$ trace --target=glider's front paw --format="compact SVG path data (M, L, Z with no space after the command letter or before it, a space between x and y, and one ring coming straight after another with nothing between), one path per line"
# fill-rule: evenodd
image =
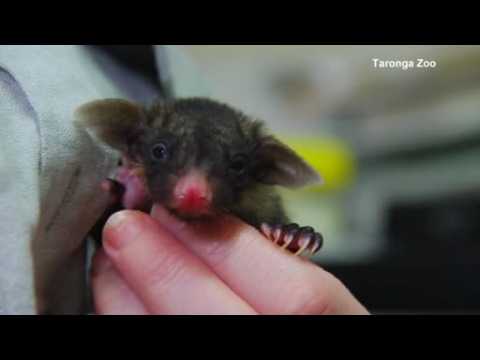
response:
M319 251L323 244L323 238L321 234L317 232L311 227L301 227L297 224L281 225L270 225L265 223L261 225L261 231L267 238L280 246L296 255L300 255L305 251L312 255Z

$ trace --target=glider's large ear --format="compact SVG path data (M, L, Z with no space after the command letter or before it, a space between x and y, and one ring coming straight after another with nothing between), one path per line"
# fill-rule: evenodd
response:
M93 133L97 138L113 148L125 152L127 149L128 145L140 132L145 122L145 115L141 106L126 100L120 99L105 99L89 102L79 107L75 112L76 121L77 125L85 127L89 131Z
M321 183L322 179L320 175L298 155L294 151L284 144L272 137L267 137L262 140L257 152L256 157L257 178L260 182L271 185L277 185L289 188L296 188Z

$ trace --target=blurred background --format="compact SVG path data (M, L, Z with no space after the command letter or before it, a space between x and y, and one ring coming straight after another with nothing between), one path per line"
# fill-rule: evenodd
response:
M294 192L284 191L285 202L293 221L314 227L325 236L325 246L313 260L339 277L373 313L480 313L480 287L477 283L480 269L480 46L379 46L193 45L181 47L190 57L214 98L225 101L266 122L272 131L303 155L324 177L325 185ZM420 58L437 63L434 68L387 69L374 67L372 58L384 60L414 60Z

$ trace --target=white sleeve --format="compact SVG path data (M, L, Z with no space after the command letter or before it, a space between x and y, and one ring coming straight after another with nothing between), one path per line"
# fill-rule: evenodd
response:
M31 314L36 313L33 272L33 261L31 245L36 232L39 215L39 169L40 151L38 127L36 116L31 106L17 83L7 72L0 70L0 205L2 209L0 217L0 314Z
M114 83L105 77L94 61L82 47L68 46L4 46L0 55L0 204L3 210L0 215L0 311L7 314L74 314L85 313L87 302L86 263L86 235L107 206L107 195L100 190L99 185L115 166L116 158L102 149L84 132L74 127L73 116L75 108L84 102L103 97L122 97Z

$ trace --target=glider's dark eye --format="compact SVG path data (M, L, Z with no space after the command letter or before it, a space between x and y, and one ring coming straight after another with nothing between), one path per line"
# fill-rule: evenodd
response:
M163 143L156 143L151 149L151 155L153 160L158 161L165 161L168 157L168 153L166 145Z

